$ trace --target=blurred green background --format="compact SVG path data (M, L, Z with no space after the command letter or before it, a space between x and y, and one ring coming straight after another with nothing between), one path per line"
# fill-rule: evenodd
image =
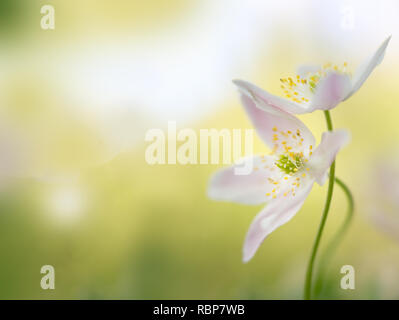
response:
M352 188L356 203L356 216L348 234L330 264L321 298L346 299L399 299L399 243L374 227L368 216L370 206L382 201L373 190L374 164L399 149L398 64L396 57L399 51L397 39L399 4L395 1L267 1L99 0L76 1L2 0L0 4L0 88L1 136L17 146L14 174L6 167L0 195L0 299L296 299L302 297L305 269L323 208L326 187L315 187L299 214L290 222L271 234L248 265L241 262L243 239L251 221L262 208L210 201L205 195L209 176L221 165L148 165L144 160L146 130L153 128L166 129L168 121L177 121L178 128L251 128L230 79L244 78L279 95L279 78L293 73L301 63L348 62L353 71L389 34L393 35L384 60L357 94L332 111L335 127L351 129L352 143L339 154L336 174ZM322 250L345 216L346 200L337 187L322 244ZM54 5L56 14L56 29L45 31L40 28L40 7L46 4ZM356 290L340 290L340 268L348 263L356 269ZM42 290L40 268L47 263L55 267L56 290ZM319 112L300 117L313 131L318 140L325 129L323 114ZM265 152L266 148L256 136L255 152Z

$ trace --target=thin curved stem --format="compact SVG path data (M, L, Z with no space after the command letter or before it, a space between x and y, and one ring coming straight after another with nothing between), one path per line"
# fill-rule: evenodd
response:
M343 181L336 177L335 182L342 190L346 196L348 201L348 206L347 213L345 219L340 228L336 233L324 252L323 253L320 259L320 264L315 285L314 292L315 296L319 295L323 288L322 283L322 277L325 273L327 269L328 263L342 240L345 234L348 229L353 217L354 209L354 201L353 196L350 190L347 186Z
M335 160L330 167L329 181L326 200L322 216L319 227L312 250L307 269L305 281L304 294L304 300L311 300L311 288L314 265L315 260L321 239L322 235L324 229L331 203L333 193L335 176ZM328 131L332 131L333 127L331 118L330 114L327 109L324 113L326 119L327 127Z

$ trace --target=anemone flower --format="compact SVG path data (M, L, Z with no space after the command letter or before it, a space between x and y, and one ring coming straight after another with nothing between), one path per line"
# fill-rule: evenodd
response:
M271 154L251 157L243 161L251 161L253 170L247 175L237 175L235 169L242 164L237 164L231 167L225 168L215 173L211 179L208 190L208 194L211 199L255 205L263 203L267 203L266 207L258 214L252 223L246 237L243 250L243 261L247 262L252 258L260 245L269 234L280 226L286 223L300 210L315 181L322 186L327 177L327 172L341 147L349 141L349 134L343 130L325 132L318 147L314 149L315 143L315 138L308 128L296 117L271 105L263 110L257 108L256 100L242 93L241 98L245 109L260 137L272 150Z
M314 66L306 65L299 67L296 76L280 79L282 88L284 93L284 98L273 95L248 82L241 80L236 80L233 82L243 90L247 91L261 109L265 104L274 106L278 109L294 114L301 114L313 112L318 109L323 110L329 110L335 107L341 102L346 100L354 94L359 89L369 76L376 66L380 64L383 59L385 52L391 37L388 37L371 57L357 69L353 76L350 73L346 62L341 66L335 65L328 63L323 66Z

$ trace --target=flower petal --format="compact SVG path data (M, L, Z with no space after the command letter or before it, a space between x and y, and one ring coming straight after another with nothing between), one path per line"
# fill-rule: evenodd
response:
M347 74L337 73L338 72L329 71L320 81L317 85L315 93L311 100L310 107L310 111L317 110L317 109L324 110L328 110L333 108L343 100L351 90L352 86L350 78Z
M270 148L274 149L276 153L283 152L285 147L291 147L293 152L300 152L304 150L308 150L310 145L315 145L315 140L313 135L310 131L299 119L292 115L282 111L277 110L272 106L273 112L259 109L252 98L242 94L241 98L243 105L257 132L260 137Z
M243 261L248 262L254 255L261 244L269 234L282 225L288 222L299 210L301 208L313 185L314 181L309 179L307 183L303 183L294 196L293 195L285 196L281 192L277 198L273 200L256 216L251 225L245 239L243 251Z
M256 104L260 108L273 113L279 110L293 114L301 114L309 112L306 105L300 105L283 98L273 95L249 82L241 80L233 80L233 83L238 86L240 92L250 97Z
M350 97L359 89L369 76L376 66L380 64L384 58L385 52L391 38L390 35L380 46L374 54L364 63L359 67L354 76L352 82L352 89L347 95L344 100L348 99Z
M350 141L350 134L345 130L335 130L337 131L327 132L323 133L321 141L319 145L316 149L314 153L311 157L308 163L308 167L310 168L310 173L315 177L317 182L321 185L324 184L327 177L327 172L329 168L334 160L339 150Z
M271 156L257 156L248 158L245 162L252 161L253 169L248 175L237 175L235 169L240 165L236 165L217 171L212 177L208 189L208 195L211 199L215 200L233 202L244 204L255 204L253 205L264 203L271 198L265 194L270 193L276 187L267 180L270 178L277 181L281 180L282 174L280 170L273 170L275 158Z

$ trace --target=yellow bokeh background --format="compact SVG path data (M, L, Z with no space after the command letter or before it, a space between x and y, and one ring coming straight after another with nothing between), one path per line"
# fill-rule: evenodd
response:
M399 51L394 18L383 20L384 13L399 12L396 2L383 1L379 4L365 1L362 6L352 1L331 2L328 6L336 15L326 19L325 12L315 1L286 1L275 8L258 2L161 0L41 1L5 0L1 2L0 91L1 124L10 140L18 140L19 170L15 177L4 179L0 196L0 250L2 257L0 268L0 299L298 299L302 297L305 269L320 219L327 188L316 186L296 217L270 235L252 260L245 265L241 261L243 239L252 220L262 207L213 202L205 196L209 176L222 165L148 165L144 156L148 143L144 138L148 129L159 128L166 130L168 121L177 121L178 128L208 129L213 128L250 129L251 125L242 108L231 78L242 77L276 94L280 93L279 78L292 74L300 63L323 63L327 60L348 61L353 71L389 34L393 36L384 61L355 95L332 111L334 127L350 129L353 141L337 157L337 175L348 184L354 194L356 206L355 218L348 233L330 263L319 298L346 299L394 299L399 297L399 243L376 227L369 219L369 208L379 202L378 194L373 193L375 162L391 157L399 148L398 65L396 57ZM337 187L322 243L321 251L345 217L346 199ZM45 4L53 4L56 12L56 30L45 31L40 28L40 7ZM356 290L340 290L341 265L354 265L356 272ZM55 266L56 290L41 290L40 267L47 264ZM317 112L300 117L312 130L319 141L325 126L323 113ZM342 8L354 14L354 26L348 29L341 22ZM285 5L304 8L298 13L285 18ZM203 49L207 60L183 59ZM256 136L255 153L267 152L267 148ZM215 34L230 39L221 47L212 39ZM245 20L234 19L240 10L249 12ZM255 13L260 25L246 25ZM371 20L376 22L372 31L362 28ZM90 61L97 61L96 68L85 68ZM118 65L118 74L107 65ZM146 47L141 56L134 51ZM133 77L138 83L127 84Z

